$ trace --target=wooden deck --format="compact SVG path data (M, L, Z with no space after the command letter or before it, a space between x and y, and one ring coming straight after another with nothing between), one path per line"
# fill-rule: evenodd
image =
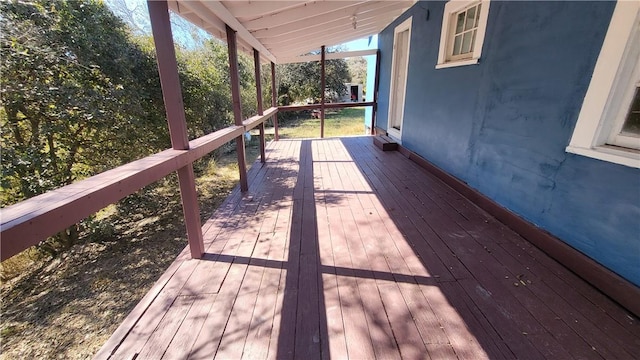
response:
M316 140L285 140L270 143L266 165L254 164L249 174L250 193L241 196L237 188L203 228L207 255L201 260L191 260L186 248L100 351L96 358L133 359L212 359L384 359L479 359L550 358L629 359L640 356L640 331L639 320L396 151L384 153L374 146L370 136Z

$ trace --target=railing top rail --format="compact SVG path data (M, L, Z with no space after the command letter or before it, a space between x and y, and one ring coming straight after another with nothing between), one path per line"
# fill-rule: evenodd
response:
M0 260L5 260L76 223L105 207L125 197L183 167L199 159L261 123L278 112L278 108L274 107L265 110L264 115L251 117L241 126L234 125L190 141L188 150L180 150L168 149L49 192L28 199L0 210Z
M346 108L354 107L369 106L374 106L375 102L346 102L344 103L325 103L324 106L325 109ZM278 106L278 109L280 112L285 111L293 111L310 110L321 109L322 104L308 104L304 105L296 105Z

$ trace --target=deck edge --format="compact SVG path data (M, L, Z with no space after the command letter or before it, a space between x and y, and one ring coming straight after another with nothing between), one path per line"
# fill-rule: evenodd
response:
M565 267L592 285L636 316L640 317L640 304L637 300L640 296L640 288L597 262L578 250L541 228L533 224L499 204L470 186L465 182L441 169L416 153L399 144L398 151L406 157L439 179L479 207L484 210Z

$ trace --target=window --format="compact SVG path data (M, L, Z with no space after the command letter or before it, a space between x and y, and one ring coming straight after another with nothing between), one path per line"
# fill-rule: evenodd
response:
M477 64L481 54L489 11L490 0L456 1L451 0L445 6L441 34L440 45L437 68L441 68L464 65Z
M640 3L619 1L616 5L606 36L569 145L565 150L568 152L612 162L640 169L640 17Z
M627 92L627 95L632 95L630 101L625 101L624 104L630 103L622 108L613 126L613 130L610 134L607 143L618 146L634 149L640 149L640 98L639 94L640 80ZM636 60L636 66L640 62Z

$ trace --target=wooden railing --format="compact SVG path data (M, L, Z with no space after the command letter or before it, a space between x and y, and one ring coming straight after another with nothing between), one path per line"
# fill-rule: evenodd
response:
M372 130L376 111L375 93L373 102L325 104L323 96L322 104L297 107L276 107L275 63L271 62L272 107L263 111L260 68L260 53L254 49L254 58L258 115L242 121L240 98L236 32L226 25L232 99L235 125L191 141L187 138L187 128L183 105L167 2L163 1L148 1L149 11L170 135L173 148L124 165L89 178L26 200L0 210L0 260L4 260L17 254L95 213L102 209L177 170L189 243L192 257L199 258L204 252L192 163L230 141L236 138L240 176L240 189L245 192L248 188L247 183L243 133L255 127L259 127L261 136L261 159L264 163L264 121L273 116L276 140L278 140L277 112L311 109L321 109L321 137L324 137L324 109L360 106L373 106ZM325 52L323 45L321 59L323 89ZM379 53L376 68L376 85L379 75Z
M82 220L111 204L115 203L123 198L216 150L226 143L240 136L245 132L263 123L278 112L278 108L272 107L264 111L263 115L256 115L244 121L242 126L234 125L190 141L188 150L179 150L169 149L46 193L34 197L0 210L0 257L3 261Z
M370 106L374 106L375 102L345 102L343 103L325 103L324 106L325 109L336 109L353 107ZM278 106L278 109L280 112L287 111L316 110L321 108L323 104L307 104L305 105L296 105Z
M278 108L279 112L292 111L314 110L319 110L320 126L320 138L324 137L324 125L325 109L338 109L354 107L369 106L373 107L371 122L371 135L374 135L376 113L377 109L376 101L373 102L355 102L333 103L326 103L298 105L279 106ZM277 126L276 128L276 140L278 139Z

